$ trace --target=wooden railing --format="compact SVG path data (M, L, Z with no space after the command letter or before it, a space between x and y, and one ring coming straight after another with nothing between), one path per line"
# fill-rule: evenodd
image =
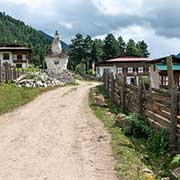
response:
M157 129L161 128L165 128L169 130L170 134L170 138L171 144L172 149L176 147L180 147L180 94L177 88L166 90L155 89L151 89L147 90L143 89L142 79L140 78L140 82L138 86L134 85L128 85L126 82L126 76L122 77L121 75L114 76L112 72L106 71L105 70L103 78L106 95L111 98L113 102L120 106L123 112L129 113L129 112L138 114L139 116L147 118L151 126Z
M11 64L5 63L1 65L0 66L0 83L2 83L12 81L24 74L26 73L23 71L18 71L16 67L11 66Z

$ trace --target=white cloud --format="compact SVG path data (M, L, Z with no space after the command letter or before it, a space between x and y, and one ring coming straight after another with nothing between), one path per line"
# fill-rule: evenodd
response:
M145 41L149 46L149 50L151 53L151 58L155 58L161 56L163 57L164 56L171 54L178 54L180 51L180 39L176 38L169 38L161 36L156 35L155 30L153 29L148 25L144 26L132 25L133 26L129 26L126 28L119 28L111 32L117 37L122 36L126 42L130 39L135 39L133 40L138 41L145 40ZM106 35L100 35L102 36L97 36L96 38L104 39Z
M108 15L110 15L114 16L123 14L134 15L141 15L141 9L143 4L143 0L93 0L94 5L99 9L101 13Z
M180 33L180 11L179 13L180 0L175 0L173 3L168 0L91 0L87 1L83 0L13 0L0 0L0 4L1 10L14 17L21 20L30 25L49 34L53 34L56 29L60 31L61 36L65 41L69 42L72 37L77 33L88 34L92 36L100 35L101 38L105 36L104 34L111 32L117 36L122 35L126 41L131 38L135 39L136 41L144 39L147 43L151 52L152 57L161 56L178 52L180 51Z

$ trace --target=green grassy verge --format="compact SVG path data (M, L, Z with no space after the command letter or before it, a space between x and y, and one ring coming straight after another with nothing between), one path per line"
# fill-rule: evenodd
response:
M2 114L6 112L10 111L22 105L23 105L32 100L39 95L44 92L54 89L55 88L26 88L18 87L12 84L4 84L0 85L0 114Z
M119 179L124 180L146 180L161 179L161 177L165 177L170 176L171 162L172 157L168 154L162 156L158 156L147 149L145 140L142 136L142 138L129 137L125 136L121 129L115 126L113 121L113 117L111 116L109 112L113 113L114 115L121 112L120 108L112 103L109 99L106 99L108 103L108 108L104 108L94 105L93 93L95 92L98 94L104 94L102 85L97 87L98 88L90 90L89 100L89 104L92 109L98 118L102 121L109 132L112 136L112 140L111 142L113 150L114 155L117 160L117 164L116 169L117 170ZM153 171L153 176L148 174L143 171L148 168Z

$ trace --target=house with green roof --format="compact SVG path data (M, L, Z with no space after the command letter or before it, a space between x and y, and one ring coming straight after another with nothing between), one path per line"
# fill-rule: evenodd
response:
M152 89L153 88L168 88L168 74L167 70L166 59L168 57L162 57L164 58L154 59L149 61L148 63L150 63L150 68L149 72L151 84ZM180 86L180 56L178 56L172 55L173 66L172 67L173 72L174 76L175 84L179 86Z

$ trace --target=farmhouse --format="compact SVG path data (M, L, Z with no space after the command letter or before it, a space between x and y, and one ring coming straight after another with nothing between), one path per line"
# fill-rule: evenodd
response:
M15 66L19 68L27 68L28 66L29 61L30 63L31 58L31 54L32 50L29 48L17 45L8 45L6 46L0 46L0 63L2 64L8 62L6 63L13 65L11 66Z
M102 77L105 69L108 69L113 72L114 76L117 74L121 74L126 76L127 82L129 84L134 84L136 81L138 84L138 76L149 76L149 64L147 63L149 60L148 58L144 58L128 56L125 56L113 59L112 59L102 62L100 62L96 63L96 76L98 77Z
M166 58L168 57L162 57L162 58L150 60L149 62L150 64L150 75L151 87L154 88L168 88L168 75L167 71ZM173 55L172 57L173 65L172 69L173 71L175 83L176 85L180 86L180 58L177 54L177 56Z

